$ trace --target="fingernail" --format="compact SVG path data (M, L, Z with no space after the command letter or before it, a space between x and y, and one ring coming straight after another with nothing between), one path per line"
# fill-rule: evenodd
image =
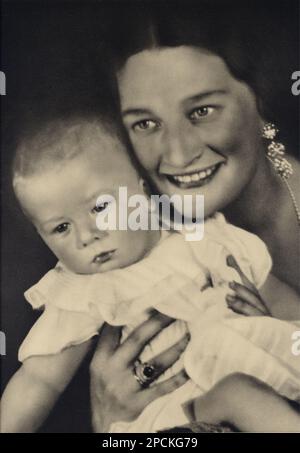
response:
M226 295L226 299L227 303L234 303L235 301L235 297L230 295Z
M228 255L227 258L227 265L231 266L235 264L235 261L233 256L232 255Z

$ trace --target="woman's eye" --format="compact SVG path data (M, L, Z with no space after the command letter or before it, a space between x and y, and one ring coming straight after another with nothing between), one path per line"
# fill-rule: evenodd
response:
M211 114L214 110L214 107L204 106L203 107L199 107L193 110L191 114L190 113L190 118L192 121L196 121Z
M150 131L154 129L159 127L159 123L157 121L151 120L143 120L138 122L137 122L132 126L133 130L137 132Z
M54 228L53 232L56 233L62 234L63 233L67 231L69 227L69 223L63 223Z
M95 206L92 210L93 213L98 213L102 212L107 208L110 203L108 202L104 202L100 204Z

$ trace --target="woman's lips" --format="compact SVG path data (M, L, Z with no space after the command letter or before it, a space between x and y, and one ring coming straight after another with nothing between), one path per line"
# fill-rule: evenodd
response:
M92 262L98 264L102 264L110 260L114 254L116 250L113 250L109 251L103 252L95 256Z
M223 163L219 163L208 167L194 172L177 175L171 175L165 174L168 180L173 184L183 188L200 187L206 184L211 181L220 168Z

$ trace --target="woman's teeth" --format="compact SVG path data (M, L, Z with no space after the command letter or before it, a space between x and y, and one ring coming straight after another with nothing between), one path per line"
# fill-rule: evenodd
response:
M211 176L214 171L216 170L217 166L216 164L215 166L208 168L209 169L199 171L199 172L187 175L175 176L174 174L172 177L174 180L180 183L188 183L199 182L204 180L210 176Z

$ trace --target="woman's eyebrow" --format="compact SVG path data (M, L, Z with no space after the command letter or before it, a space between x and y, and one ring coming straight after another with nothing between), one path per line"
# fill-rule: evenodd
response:
M218 89L216 90L209 90L204 92L198 93L187 98L186 98L182 101L183 103L192 102L199 102L203 100L204 98L215 95L224 95L228 93L228 91L224 89Z
M122 110L122 114L123 116L130 115L147 115L151 114L151 111L145 108L126 108L128 109Z
M203 100L204 98L215 95L223 95L228 94L228 91L224 89L216 89L214 90L209 90L204 92L198 93L189 97L185 98L182 102L184 104L192 102L199 102ZM150 115L152 114L151 110L144 108L130 108L129 106L129 108L122 110L122 116L133 115L137 116L140 115Z

